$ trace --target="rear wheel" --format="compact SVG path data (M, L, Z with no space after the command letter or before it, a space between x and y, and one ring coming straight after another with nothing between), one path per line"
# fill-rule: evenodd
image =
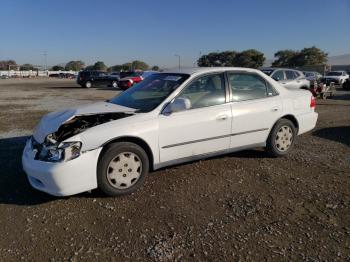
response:
M119 142L111 145L105 150L98 164L97 175L98 185L101 190L108 195L113 196L117 196L129 194L133 192L142 185L149 170L149 162L148 157L144 150L139 146L135 144L127 142Z
M293 147L296 135L296 129L294 125L290 120L286 119L280 119L275 125L272 129L269 135L267 142L266 149L269 154L275 157L280 157L286 155L291 149Z
M88 81L85 83L85 87L87 88L91 88L92 86L92 82Z

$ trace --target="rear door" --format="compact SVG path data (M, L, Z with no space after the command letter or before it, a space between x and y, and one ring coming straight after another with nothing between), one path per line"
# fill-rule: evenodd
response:
M259 145L265 142L272 127L277 120L281 117L282 111L282 105L281 100L276 90L263 78L259 75L255 73L241 72L228 72L228 80L232 93L232 101L231 105L232 111L232 125L230 147L235 148L243 147L249 145Z

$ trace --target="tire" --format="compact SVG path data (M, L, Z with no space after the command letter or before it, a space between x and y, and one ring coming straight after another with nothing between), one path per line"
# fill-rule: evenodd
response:
M97 177L98 187L106 194L110 196L120 196L130 194L138 189L143 183L149 171L149 159L145 151L139 146L133 143L127 142L118 142L107 147L102 154L99 160L97 168Z
M85 84L86 89L87 88L91 88L92 86L92 82L91 81L87 81Z
M267 152L272 156L275 157L281 157L286 155L292 148L294 144L296 136L297 130L293 123L290 120L281 118L276 124L275 124L271 131L267 140L266 147Z
M118 86L118 85L117 81L113 81L111 85L113 88L117 88Z

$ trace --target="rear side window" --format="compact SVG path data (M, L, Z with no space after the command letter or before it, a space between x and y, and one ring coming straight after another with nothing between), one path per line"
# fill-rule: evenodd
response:
M256 99L267 98L265 97L276 95L277 93L263 78L258 75L254 74L244 73L228 73L229 81L232 91L233 101L243 101Z
M287 70L286 72L285 70L287 80L292 80L297 78L297 76L296 72Z

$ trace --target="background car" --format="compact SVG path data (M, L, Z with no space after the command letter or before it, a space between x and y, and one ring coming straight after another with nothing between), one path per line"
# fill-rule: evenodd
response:
M343 88L349 90L350 88L350 78L348 78L343 84Z
M1 78L2 79L9 79L9 76L7 75L1 75L0 79Z
M318 72L314 71L303 71L304 76L305 74L306 79L310 81L310 82L315 81L319 82L323 76Z
M111 72L109 75L110 78L113 78L118 81L120 80L120 73L118 72Z
M115 88L119 87L118 86L118 81L115 77L110 77L107 72L99 71L82 71L78 73L77 79L77 83L83 87L90 88L94 86L111 86Z
M332 82L333 82L338 85L343 85L345 82L349 77L349 76L346 71L330 71L322 78L322 82L328 85Z
M149 76L155 73L159 73L155 71L151 71L135 72L131 71L129 72L120 72L120 78L121 78L118 83L118 85L121 89L125 90L140 82Z
M305 76L301 71L292 69L278 68L262 68L261 71L268 75L275 80L285 87L291 89L307 89L307 91L310 87L310 81L305 78Z

